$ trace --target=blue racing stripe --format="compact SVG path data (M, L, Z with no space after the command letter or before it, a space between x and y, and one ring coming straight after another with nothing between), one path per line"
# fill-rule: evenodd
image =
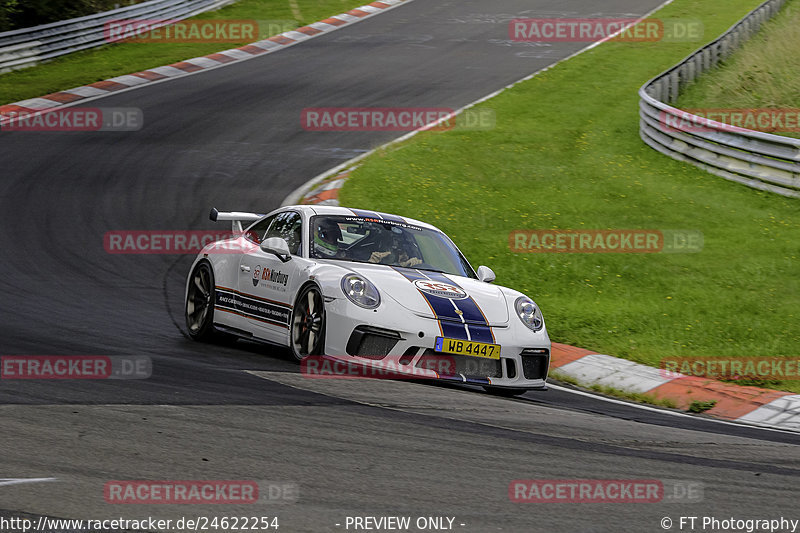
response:
M468 326L471 338L474 341L488 343L493 344L495 341L490 327L488 326L469 324Z
M418 280L426 279L428 278L418 271L417 270L403 267L392 267L401 274L407 279L412 282Z
M434 281L444 282L445 283L454 285L458 286L453 281L446 277L443 273L431 271L425 271L426 276L430 279Z
M465 321L481 324L487 324L485 317L477 304L471 296L464 299L455 300L457 307L464 313L463 317ZM435 272L425 272L432 280L454 285L460 288L462 288L452 280L441 273Z
M443 337L461 340L468 340L464 324L448 321L440 321L442 332Z
M479 342L494 343L495 339L492 331L483 313L475 300L470 296L464 299L452 300L458 308L463 313L462 317L468 324L471 340ZM433 280L452 284L460 288L460 286L452 280L441 273L433 272L424 272Z
M495 342L493 333L478 305L471 296L455 300L426 293L420 290L420 294L426 299L439 323L443 336L460 340L471 340L479 342L491 343ZM392 267L411 282L425 279L459 286L441 273L398 267ZM469 331L469 339L464 326L466 321ZM464 314L460 315L456 312L456 307Z
M460 316L456 313L452 303L449 299L435 296L419 291L426 300L433 311L436 319L446 319L461 322ZM427 275L417 270L401 267L392 267L397 271L403 275L407 279L412 282L419 280L426 280L430 278Z
M422 292L422 295L425 297L439 319L453 320L461 323L461 317L457 314L455 309L451 300L446 298L437 296Z
M455 302L458 307L463 313L464 320L467 322L481 324L487 324L486 319L475 301L470 297L464 299L456 300Z

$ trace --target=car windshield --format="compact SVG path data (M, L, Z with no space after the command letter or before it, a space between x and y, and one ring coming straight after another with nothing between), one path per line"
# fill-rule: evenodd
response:
M366 218L355 216L317 216L312 218L311 231L311 256L317 258L342 260L430 270L461 276L476 278L473 269L448 238L441 232L406 223L399 219L393 220Z

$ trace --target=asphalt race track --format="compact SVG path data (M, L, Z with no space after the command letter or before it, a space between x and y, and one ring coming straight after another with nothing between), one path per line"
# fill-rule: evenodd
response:
M303 379L285 351L243 341L209 346L188 340L183 330L183 285L191 257L168 255L113 255L105 252L102 238L106 231L209 229L208 208L267 212L309 178L397 136L390 132L318 133L301 129L300 112L305 107L443 107L458 108L579 50L583 43L511 43L505 23L513 17L627 17L644 14L661 3L655 0L417 0L381 15L275 53L219 69L110 96L89 105L141 108L146 125L138 132L0 133L1 290L0 351L3 355L147 355L154 361L151 379L119 381L0 381L1 478L56 478L50 481L0 484L0 516L42 515L67 518L179 518L183 516L278 516L282 531L346 531L347 516L454 517L453 529L468 532L499 531L630 532L662 531L661 518L670 517L677 532L679 516L755 519L799 518L796 493L800 483L800 439L794 435L642 410L550 389L510 401L465 388L415 383ZM287 483L299 487L298 501L247 505L111 505L104 500L103 485L110 480L216 480ZM516 479L655 479L703 486L699 501L641 504L512 504L508 485Z

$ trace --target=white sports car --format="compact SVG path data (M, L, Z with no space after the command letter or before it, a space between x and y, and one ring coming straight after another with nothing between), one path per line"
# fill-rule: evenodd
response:
M486 265L474 270L456 246L443 232L428 224L398 216L350 208L326 206L286 206L265 215L238 212L222 213L212 208L211 220L232 222L233 236L206 246L194 261L186 285L185 319L191 337L202 341L222 332L289 347L298 362L312 355L360 365L393 364L391 368L421 377L477 384L499 394L516 394L533 389L545 389L551 345L540 310L529 297L511 289L491 284L496 275Z

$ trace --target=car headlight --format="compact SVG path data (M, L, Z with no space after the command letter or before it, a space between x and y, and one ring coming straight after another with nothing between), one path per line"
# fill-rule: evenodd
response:
M352 302L361 307L369 309L377 308L380 304L380 296L376 287L370 282L361 276L356 274L348 274L342 278L341 287L346 297Z
M515 302L515 308L517 315L525 326L535 332L541 330L544 324L543 318L541 312L536 304L529 298L525 296L520 296Z

